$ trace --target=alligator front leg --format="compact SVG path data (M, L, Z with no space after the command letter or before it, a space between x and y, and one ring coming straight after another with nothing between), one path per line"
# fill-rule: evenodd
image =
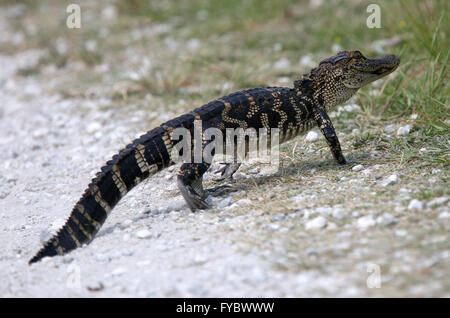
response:
M324 135L332 153L336 161L341 165L350 164L350 162L347 162L343 155L339 141L332 123L329 117L324 108L320 107L314 108L314 117L323 135Z

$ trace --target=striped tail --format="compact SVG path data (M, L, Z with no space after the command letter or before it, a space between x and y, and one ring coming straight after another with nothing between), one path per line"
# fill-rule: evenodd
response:
M150 131L136 140L121 151L110 160L106 164L91 182L81 198L74 207L64 226L44 246L28 263L34 263L47 256L61 255L91 241L102 225L113 208L126 193L143 180L170 165L170 155L173 144L166 129L159 127Z

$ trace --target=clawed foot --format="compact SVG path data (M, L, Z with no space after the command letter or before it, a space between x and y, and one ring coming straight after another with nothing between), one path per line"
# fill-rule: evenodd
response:
M205 201L205 200L207 196L205 192L206 191L202 191L201 190L202 194L197 193L192 186L193 185L188 184L184 184L183 182L179 180L178 183L180 191L182 195L189 207L193 212L198 209L208 209L212 207Z
M205 189L205 192L212 196L220 196L227 193L237 191L237 189L236 189L230 185L226 184L224 184L211 188Z
M213 173L217 174L221 172L221 176L212 180L216 181L220 181L224 180L228 178L231 180L233 180L233 175L239 168L241 164L239 163L228 163Z

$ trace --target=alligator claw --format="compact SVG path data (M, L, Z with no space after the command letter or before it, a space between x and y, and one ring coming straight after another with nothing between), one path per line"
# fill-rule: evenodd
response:
M216 181L220 181L224 180L228 178L231 180L233 180L233 175L239 168L241 164L239 163L228 163L213 173L217 174L221 172L221 176L212 180Z

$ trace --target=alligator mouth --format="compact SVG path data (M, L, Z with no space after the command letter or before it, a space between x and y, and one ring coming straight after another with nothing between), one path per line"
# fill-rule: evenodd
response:
M389 73L396 69L397 65L393 65L395 66L388 67L384 66L385 67L381 67L376 70L370 73L377 75L381 75Z
M388 74L392 72L399 66L400 60L399 58L394 55L390 55L385 58L386 61L386 59L388 60L373 71L369 72L375 75L380 76Z

